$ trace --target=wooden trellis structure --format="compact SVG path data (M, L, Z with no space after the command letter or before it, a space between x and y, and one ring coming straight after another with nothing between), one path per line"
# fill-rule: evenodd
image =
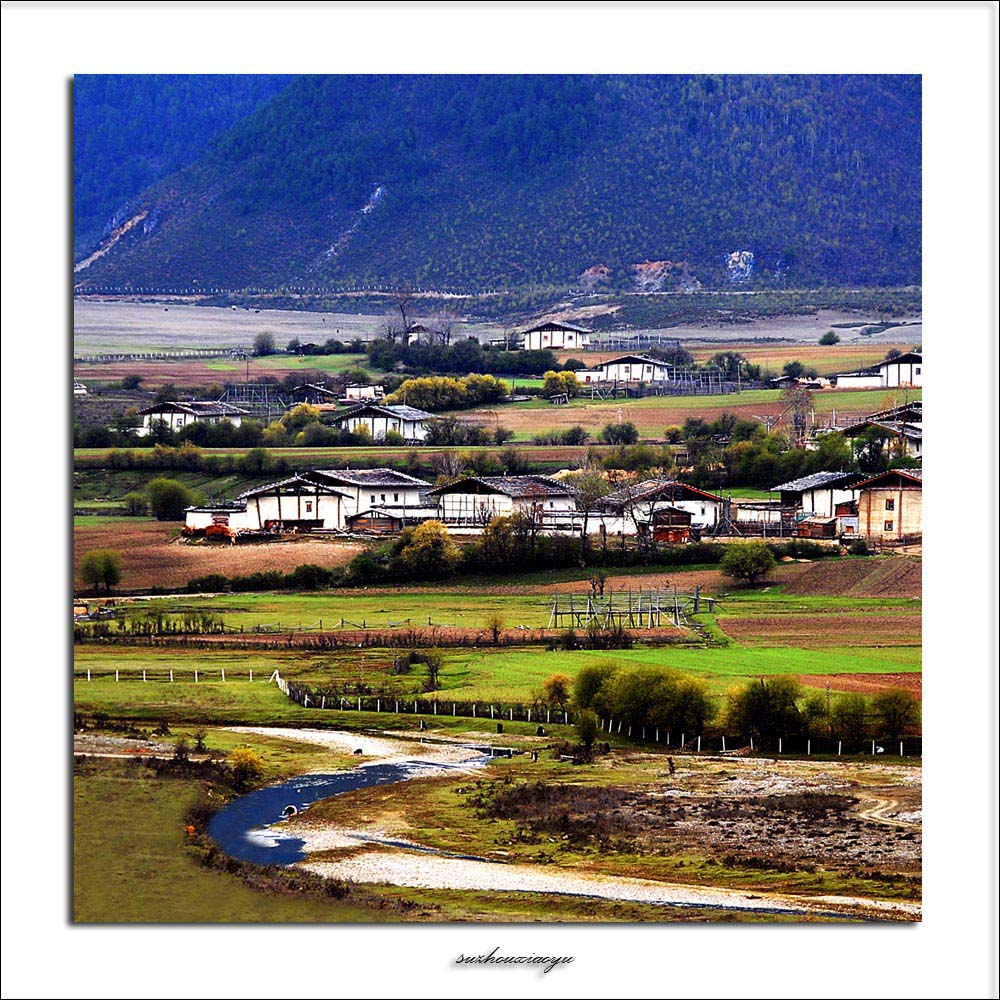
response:
M548 629L594 627L608 628L653 629L670 625L681 626L688 615L714 611L719 598L701 596L699 586L690 594L681 594L674 588L639 590L612 591L605 595L596 596L592 593L554 595Z

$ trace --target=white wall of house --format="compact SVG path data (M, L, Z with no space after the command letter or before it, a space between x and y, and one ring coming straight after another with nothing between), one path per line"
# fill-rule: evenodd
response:
M902 387L907 386L918 387L922 386L922 362L914 362L910 361L902 363L895 361L883 363L881 370L883 379L883 384L887 387Z
M882 388L885 384L880 374L857 373L839 374L836 379L837 389L870 388Z
M408 508L418 508L424 506L418 489L414 486L407 487L378 485L362 486L351 484L338 484L337 489L349 495L343 498L344 517L366 512L373 507Z
M212 424L227 422L238 428L241 424L241 415L237 414L232 415L204 416L181 412L159 412L143 415L141 426L135 429L136 436L147 436L152 432L154 425L162 422L171 430L177 432L190 423L200 422Z
M438 497L440 519L446 523L461 523L465 522L482 523L494 516L509 516L517 511L529 512L536 507L544 515L576 511L576 501L570 496L559 496L540 498L513 498L504 494L446 493Z
M581 370L576 373L578 381L585 383L611 381L665 382L669 380L671 372L670 366L645 362L607 362L589 370Z
M590 341L590 334L575 331L553 330L537 330L522 334L522 348L526 350L560 349L567 350L579 349L588 346Z
M362 426L366 427L374 440L384 439L388 431L393 430L401 434L406 441L422 441L426 438L427 430L423 421L411 421L400 418L377 414L359 414L348 417L341 421L341 425L350 431L355 432Z
M247 498L247 525L257 530L262 529L267 521L317 520L322 522L319 527L330 529L340 529L344 527L345 512L341 497L337 494L311 493L305 489L299 494L267 494Z
M215 523L223 524L235 531L256 527L255 518L247 511L217 510L192 510L185 513L185 527L194 530L203 530Z
M820 486L803 492L801 496L801 511L824 517L831 517L835 515L836 504L856 499L858 494L857 489L846 489Z

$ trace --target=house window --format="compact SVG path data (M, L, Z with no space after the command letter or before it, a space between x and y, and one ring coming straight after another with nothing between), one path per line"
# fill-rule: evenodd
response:
M307 500L305 503L305 509L307 513L311 513L313 509L313 501Z
M399 501L399 493L394 493L393 495L394 499L394 503Z
M885 511L894 511L894 504L895 502L893 498L889 498L891 499L886 499L885 504Z
M921 367L915 367L914 371L916 375L920 375L921 373Z
M894 529L894 522L891 520L886 520L884 523L884 532L892 532Z
M382 502L385 502L386 498L386 494L381 494L380 497Z
M376 501L376 496L375 494L371 494L371 503L375 503Z

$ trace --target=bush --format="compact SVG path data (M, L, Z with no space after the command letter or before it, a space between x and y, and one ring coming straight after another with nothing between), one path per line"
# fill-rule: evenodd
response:
M841 339L838 334L832 330L830 330L821 337L818 342L820 345L827 346L831 346L839 343Z
M439 579L451 575L460 563L462 557L460 551L441 522L432 520L421 523L415 528L406 530L401 537L402 544L399 553L399 561L411 575L434 579Z
M173 521L184 520L186 508L195 504L196 494L182 483L166 478L156 478L146 486L146 494L151 512L159 521Z
M727 727L734 729L746 740L756 736L762 745L774 746L778 738L799 734L801 727L801 719L797 704L801 691L799 683L792 678L778 676L751 682L729 693L725 713L725 720Z
M920 718L920 704L914 695L905 689L896 688L878 692L872 699L872 708L882 735L891 740L898 740L907 728L915 723Z
M107 549L97 549L86 553L82 559L80 567L80 575L84 582L93 585L96 591L102 583L105 588L105 592L110 594L112 589L121 579L122 567L121 554L115 550Z
M255 752L248 748L240 748L231 752L228 759L234 789L239 792L247 791L260 783L264 775L264 764L262 758Z
M851 543L848 549L848 553L853 556L868 556L870 552L866 539L860 538Z
M744 580L752 585L772 570L777 562L771 550L766 544L758 542L730 544L720 563L720 570L726 575L736 580Z
M616 445L631 445L637 443L639 436L638 431L634 423L629 421L622 423L610 423L605 426L600 433L600 438L604 443Z
M599 730L599 723L597 715L590 709L581 711L578 715L576 723L576 732L581 744L588 753L591 751L596 741Z

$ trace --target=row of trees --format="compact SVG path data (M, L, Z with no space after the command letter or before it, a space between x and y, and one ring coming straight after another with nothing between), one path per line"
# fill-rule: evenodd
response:
M585 716L592 712L592 718L582 720L582 742L597 731L596 719L612 720L638 731L643 727L700 736L710 723L764 749L775 749L780 738L835 736L857 746L866 738L897 740L920 720L919 700L903 688L884 689L870 698L858 693L842 694L832 701L818 692L807 692L793 677L781 676L756 679L729 691L717 710L703 682L667 669L655 667L622 667L609 662L582 667L574 682L572 703Z

